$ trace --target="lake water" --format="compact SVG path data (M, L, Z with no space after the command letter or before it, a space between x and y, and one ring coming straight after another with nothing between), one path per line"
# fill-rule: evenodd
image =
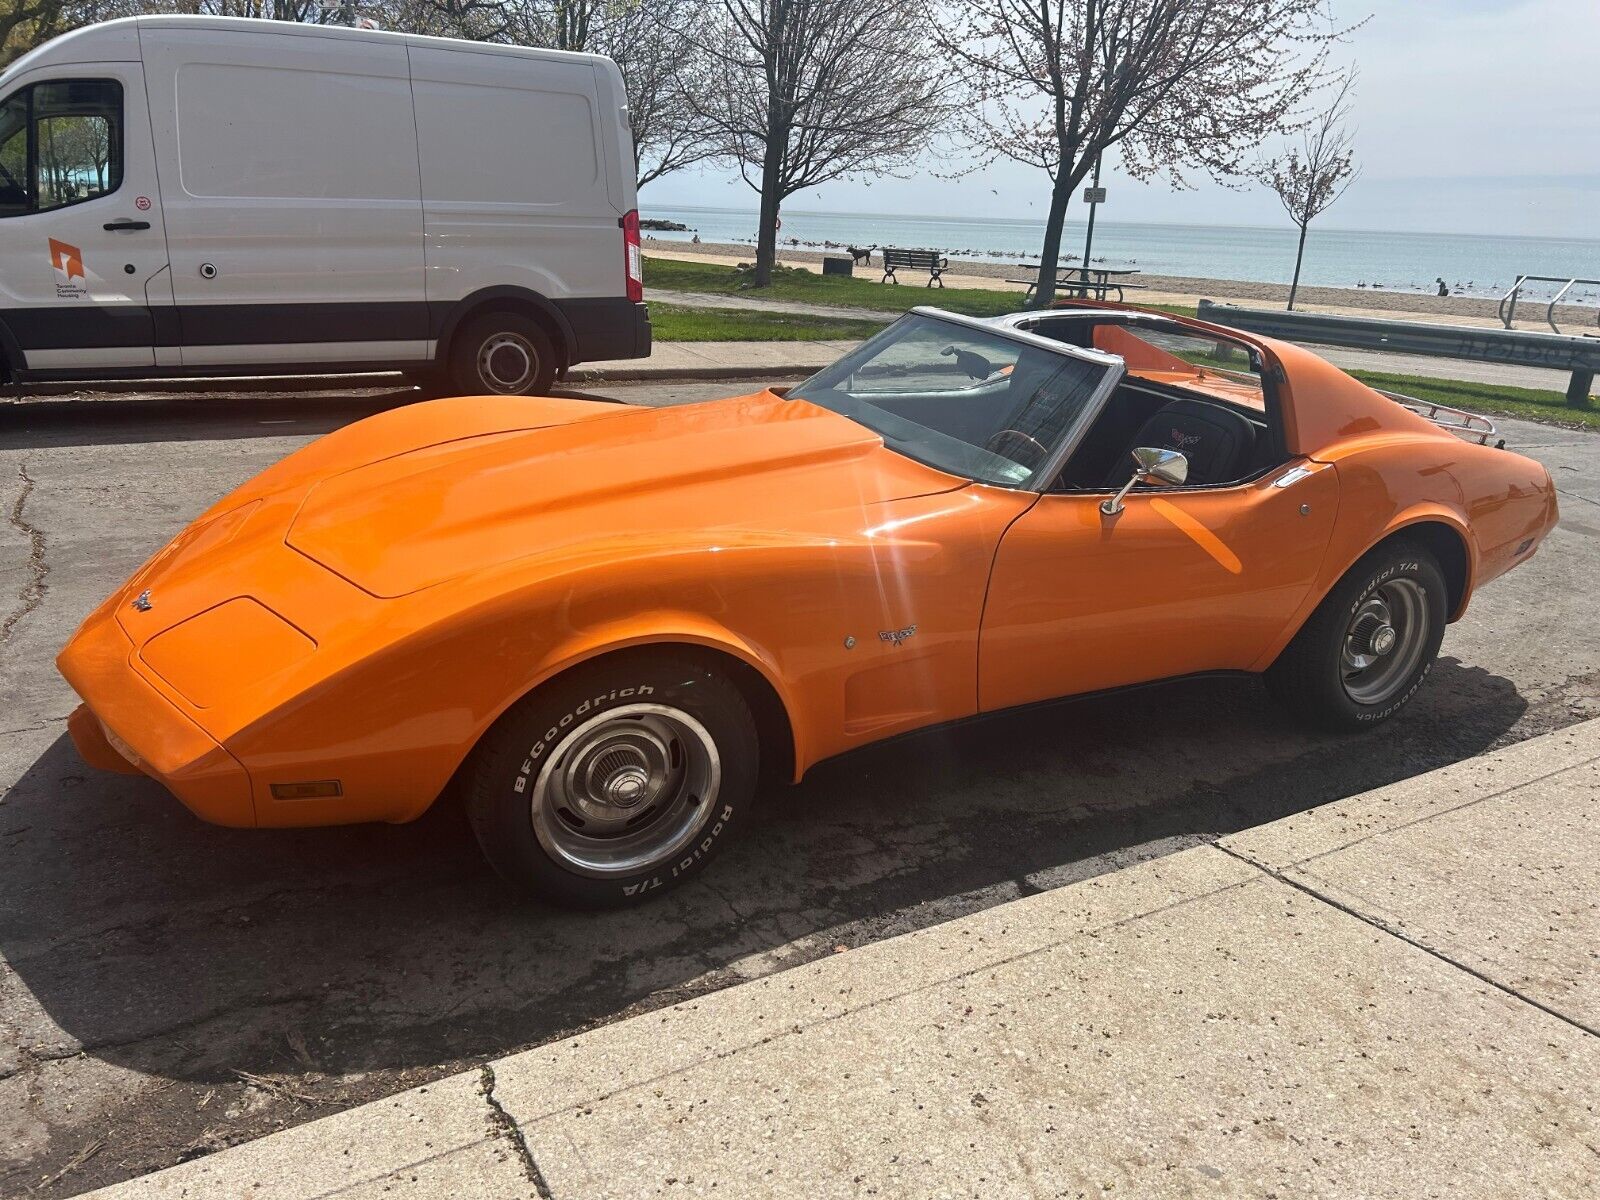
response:
M1335 287L1380 286L1389 290L1433 292L1439 276L1458 294L1499 296L1522 274L1600 278L1600 240L1356 231L1311 226L1301 283ZM1297 233L1293 227L1253 227L1132 223L1098 220L1092 258L1109 266L1132 266L1151 274L1288 284L1292 274ZM1042 223L1024 220L825 213L785 210L781 238L811 249L851 244L940 249L953 258L1014 262L1037 257L1043 234ZM707 242L754 242L757 219L755 210L651 207L642 215L682 222ZM1069 221L1063 240L1063 250L1081 256L1085 225ZM1600 288L1577 287L1568 296L1580 302L1600 300ZM651 233L658 238L689 240L694 233Z

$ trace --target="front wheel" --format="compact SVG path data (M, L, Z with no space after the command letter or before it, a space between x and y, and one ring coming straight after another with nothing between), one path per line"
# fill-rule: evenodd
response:
M757 781L759 748L754 718L737 686L692 658L671 653L648 653L580 669L531 694L502 717L474 754L466 804L483 853L503 877L557 903L586 908L613 907L645 900L681 883L702 870L744 818Z
M1433 555L1420 544L1401 538L1381 545L1359 560L1331 591L1266 674L1266 682L1278 701L1312 724L1335 730L1355 730L1387 720L1411 700L1431 670L1442 640L1447 615L1445 579Z

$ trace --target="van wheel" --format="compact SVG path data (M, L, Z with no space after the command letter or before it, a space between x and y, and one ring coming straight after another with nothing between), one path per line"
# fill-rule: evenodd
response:
M554 350L545 332L530 318L511 312L493 312L471 319L455 337L451 355L451 376L463 395L539 395L548 393L559 365Z
M538 690L507 711L474 752L466 779L467 812L481 848L500 876L553 902L583 908L615 908L651 899L699 873L746 819L759 774L759 739L752 714L738 686L690 657L670 652L649 652L583 667Z
M1311 724L1336 731L1358 730L1387 720L1409 702L1429 674L1440 647L1446 622L1446 581L1430 551L1410 539L1397 538L1372 549L1345 574L1266 673L1266 682L1277 701Z

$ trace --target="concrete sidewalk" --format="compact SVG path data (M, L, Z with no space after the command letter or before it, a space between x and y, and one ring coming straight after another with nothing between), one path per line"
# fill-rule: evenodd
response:
M103 1197L626 1196L1595 1196L1600 1185L1600 724L1595 721L1058 891L1046 892L491 1063L486 1067L97 1193Z

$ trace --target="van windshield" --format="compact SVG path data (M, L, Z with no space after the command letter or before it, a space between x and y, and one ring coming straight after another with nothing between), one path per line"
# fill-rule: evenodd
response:
M1043 488L1046 465L1057 462L1057 449L1080 427L1108 373L1108 366L962 323L919 313L907 316L788 393L789 400L802 399L852 419L881 435L889 448L934 468L977 481L1015 488Z

